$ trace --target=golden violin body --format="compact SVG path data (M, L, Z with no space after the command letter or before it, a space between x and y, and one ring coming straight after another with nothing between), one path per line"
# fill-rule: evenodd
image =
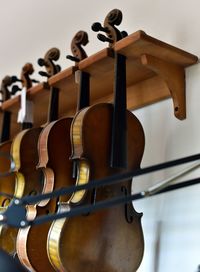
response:
M35 170L34 165L37 161L37 153L36 155L37 147L37 142L38 138L41 128L37 129L30 129L24 130L16 135L13 140L10 144L10 153L13 158L15 165L14 173L10 177L9 175L11 186L9 193L15 197L20 197L31 194L36 194L41 192L41 183L42 185L41 174ZM18 232L16 228L6 225L2 225L0 229L0 246L8 253L12 255L16 255L16 243Z

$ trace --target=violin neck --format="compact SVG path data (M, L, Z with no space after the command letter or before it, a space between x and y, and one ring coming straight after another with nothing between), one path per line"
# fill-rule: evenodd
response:
M84 108L89 106L90 102L90 75L87 73L83 71L80 71L80 80L79 87L80 85L79 92L79 96L78 100L77 111L79 111Z
M112 130L112 134L111 157L111 167L116 168L127 168L127 134L126 107L127 109L126 100L126 57L120 54L116 53L115 58L114 93L114 97Z
M29 129L33 127L33 124L30 122L23 122L22 124L22 128L21 126L22 130Z
M47 122L49 123L58 119L58 114L59 108L58 110L59 104L59 89L54 87L51 87L50 94L50 101L49 105Z
M7 111L6 110L3 114L2 129L1 137L0 141L1 143L5 141L9 140L10 136L10 130L11 116L11 112Z

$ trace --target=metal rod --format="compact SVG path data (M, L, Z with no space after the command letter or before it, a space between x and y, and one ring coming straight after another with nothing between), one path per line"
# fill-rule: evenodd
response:
M77 207L65 212L55 214L51 214L37 217L32 221L27 221L28 226L29 225L36 225L41 224L46 222L68 217L72 217L80 215L87 213L89 213L100 210L101 209L112 207L112 206L126 203L143 198L150 197L161 193L168 192L173 190L182 188L200 183L200 178L196 178L196 179L189 180L181 183L172 185L152 195L145 196L140 193L135 194L126 196L119 197L115 197L105 201L101 201L97 202L93 205L85 205Z
M86 184L75 186L71 186L67 188L56 190L50 193L33 196L26 196L19 200L27 204L33 204L43 200L45 200L49 198L53 198L61 196L61 195L70 194L77 191L91 189L95 187L99 187L104 185L108 185L121 182L121 181L126 180L127 180L133 177L138 176L152 172L161 170L167 168L172 167L197 160L200 160L200 154L195 154L197 155L194 155L171 161L155 165L141 169L138 169L134 171L128 173L124 173L116 175L97 180L93 180Z
M178 178L185 176L187 174L188 174L193 171L200 166L200 162L197 162L185 169L164 180L151 187L147 190L143 192L141 192L145 195L153 195L165 188L167 186L172 182Z

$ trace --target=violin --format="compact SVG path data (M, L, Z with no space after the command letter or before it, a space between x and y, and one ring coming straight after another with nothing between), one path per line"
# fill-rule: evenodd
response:
M61 150L53 153L54 160L57 160L57 165L56 169L54 164L51 166L53 170L55 176L55 180L56 188L60 188L63 186L70 186L70 185L87 183L89 178L89 172L84 170L84 161L82 167L82 172L78 174L78 178L75 180L77 176L77 165L76 161L70 160L71 152L71 146L70 131L73 118L67 117L56 122L53 126L56 128L53 128L59 130L55 127L57 127L62 125L62 130L59 134L59 147ZM56 220L52 223L48 234L47 245L47 249L48 255L52 265L56 271L64 271L59 257L60 245L59 240L64 226L66 222L66 218L61 220ZM83 31L79 31L72 40L71 47L72 52L74 56L67 56L68 59L75 61L75 66L77 66L78 62L88 57L82 47L88 43L88 37L87 33ZM89 74L81 71L75 71L79 77L79 94L77 102L77 112L89 105L89 86L90 88L89 79ZM82 198L82 193L81 191L78 193L70 196L60 197L57 207L57 213L68 210L68 203L70 203L72 198L78 201ZM48 166L50 163L48 161ZM51 145L48 146L51 148Z
M12 140L10 140L11 113L11 112L6 110L2 112L2 126L0 142L0 154L1 152L0 161L0 172L3 173L9 172L11 163L9 156L11 149ZM15 253L15 245L13 237L15 237L17 233L17 229L1 225L0 228L0 247L12 255ZM15 175L11 173L10 175L4 176L0 178L0 191L12 195L15 191L15 187L19 185L15 181ZM12 92L8 89L12 84L16 82L16 77L6 76L3 79L1 84L2 100L4 102L10 98ZM0 208L3 212L8 206L10 202L10 197L4 196L0 196Z
M81 180L83 173L89 173L89 181L99 179L110 176L117 173L123 173L140 168L140 165L144 150L144 132L141 124L134 114L126 109L126 61L125 56L115 53L114 63L115 69L114 96L114 104L101 103L83 109L76 114L73 120L71 128L71 138L72 152L71 159L77 161L77 180ZM59 236L59 260L63 267L58 271L89 272L93 271L104 272L125 272L136 271L140 264L142 259L144 247L143 233L141 223L142 213L138 213L134 208L132 203L119 205L114 208L108 208L98 212L78 216L66 219L65 224ZM76 192L68 203L68 210L81 205L103 201L107 199L131 193L131 188L132 180L126 180L114 185L109 185L82 192L81 198L76 197ZM121 11L114 9L106 17L103 28L98 22L92 27L96 31L104 31L108 37L101 34L99 36L100 40L109 41L110 48L114 47L115 42L123 38L125 33L118 30L115 26L120 24L122 19L122 15Z
M26 120L24 120L22 124L22 131L17 134L13 139L11 143L10 152L14 162L15 166L12 175L11 174L13 184L12 191L9 192L14 197L21 197L27 195L36 194L41 192L41 186L42 182L41 178L41 174L35 171L35 165L38 161L37 152L37 139L42 128L32 129L32 123ZM1 227L0 240L0 244L3 249L18 260L18 257L16 253L16 241L18 233L18 229L4 225ZM32 80L30 78L34 71L33 67L31 63L27 63L23 66L20 79L14 77L15 81L20 81L23 87L27 90L32 87ZM13 92L20 89L18 86L13 86Z
M11 116L11 112L6 110L2 112L2 126L0 140L0 172L3 173L9 172L11 162L9 157L12 140L11 142L10 137ZM12 194L14 192L15 184L13 175L9 175L11 176L5 176L1 178L0 179L0 191L8 194ZM5 76L2 81L1 86L2 98L2 102L4 102L9 99L11 95L11 91L7 88L10 86L15 82L15 78L10 76ZM0 206L3 207L8 206L9 202L9 199L5 197L1 196L0 197ZM7 157L5 156L8 155Z
M38 170L41 170L43 174L44 186L43 193L69 185L69 186L75 183L75 178L72 177L73 169L73 163L68 159L71 153L70 136L70 130L72 119L73 118L67 117L56 120L58 116L57 112L58 106L58 89L54 87L51 87L51 94L49 116L48 120L49 124L44 127L40 134L38 141L38 146L39 162L37 166ZM47 223L40 226L34 226L23 229L20 230L17 239L17 252L20 260L26 268L32 271L54 271L54 270L50 263L47 255L46 244L48 237L48 233L52 223ZM59 208L60 204L67 201L68 197L62 197L57 200L53 200L45 202L43 201L34 206L27 206L27 217L33 218L37 215L41 215L52 212L55 213ZM88 39L86 32L78 32L74 39L79 43L79 47L81 48L81 44L85 44ZM86 56L82 49L79 49L79 54L76 53L76 62L78 57L82 58ZM71 76L77 68L75 67L70 67L65 73ZM45 57L44 60L45 68L48 63L47 59ZM37 239L39 232L40 234L40 240ZM79 104L83 104L82 99ZM51 101L53 97L54 102Z
M47 233L46 229L46 225L41 225L43 226L20 229L17 236L16 247L18 257L21 263L30 271L54 271L48 259L47 253L45 248L47 236L46 238L45 234ZM35 156L35 160L30 157L31 163L30 175L37 175L37 181L41 186L39 189L36 184L32 192L37 193L47 193L52 191L54 187L54 183L52 177L52 170L43 171L42 167L37 167L39 161L41 161L41 153L43 153L43 149L48 148L44 144L38 152L38 145L41 139L46 132L46 127L58 118L58 111L59 89L53 87L50 88L49 105L48 113L47 118L47 122L44 126L30 130L29 129L29 133L33 132L36 134L31 136L35 144L31 146L31 152L34 152ZM41 66L45 66L46 72L40 70L39 74L48 78L53 75L54 75L60 71L60 66L54 63L54 62L58 60L60 55L60 51L56 48L52 48L48 50L44 57L38 60L38 64ZM47 205L48 201L43 201L33 206L29 205L26 206L28 218L35 218L36 214L48 213L52 210L51 205ZM40 233L40 239L38 239L38 233ZM23 158L27 161L27 156ZM56 146L53 147L57 150ZM29 180L27 178L27 183ZM46 136L48 137L48 133Z

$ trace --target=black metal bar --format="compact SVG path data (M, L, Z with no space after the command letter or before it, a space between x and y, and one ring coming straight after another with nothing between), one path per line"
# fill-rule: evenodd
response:
M101 179L97 180L93 180L86 184L75 186L71 186L67 188L63 188L58 190L54 190L54 191L50 193L33 196L27 196L22 198L21 201L25 203L26 204L33 204L46 199L51 198L58 197L62 195L69 194L70 194L77 191L83 190L87 190L95 187L99 187L104 185L108 185L120 182L124 180L127 180L133 177L138 176L152 172L161 170L167 168L172 167L186 163L188 163L200 159L200 154L195 154L197 155L194 155L171 161L155 165L141 169L136 170L131 172L115 175Z
M86 205L73 208L69 211L61 213L51 214L38 217L35 218L34 221L28 221L29 226L30 225L35 225L44 223L48 221L51 221L67 217L72 217L80 215L97 211L101 209L112 207L112 206L126 203L143 198L149 197L162 193L171 191L177 189L183 188L188 186L195 185L200 183L200 178L196 178L198 179L194 179L183 182L169 186L159 192L157 192L153 195L144 196L143 194L139 193L131 195L119 197L116 197L105 201L101 201L97 202L93 205Z
M196 178L186 181L171 185L170 185L156 193L152 195L149 196L151 196L167 192L183 188L190 186L195 185L200 183L200 178Z

